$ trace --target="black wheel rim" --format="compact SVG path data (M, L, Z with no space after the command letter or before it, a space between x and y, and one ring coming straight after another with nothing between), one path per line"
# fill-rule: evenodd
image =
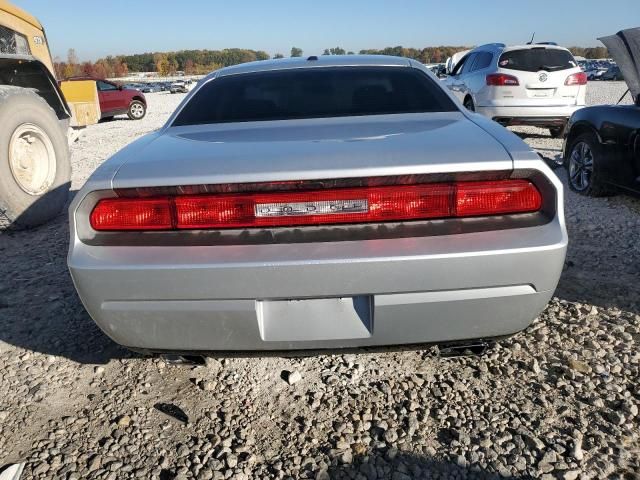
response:
M585 191L590 185L593 172L594 159L593 158L593 153L589 145L585 142L578 142L573 148L569 161L569 180L574 188L579 191Z

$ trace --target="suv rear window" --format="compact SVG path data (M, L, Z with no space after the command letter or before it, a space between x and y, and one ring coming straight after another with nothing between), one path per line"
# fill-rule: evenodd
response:
M219 123L370 115L427 112L457 111L456 107L439 85L419 70L406 67L318 67L231 75L215 79L204 85L189 101L173 122L173 126Z
M541 70L552 71L557 71L576 67L577 63L570 52L561 49L542 48L536 48L506 51L502 54L498 64L500 68L523 71L536 72Z

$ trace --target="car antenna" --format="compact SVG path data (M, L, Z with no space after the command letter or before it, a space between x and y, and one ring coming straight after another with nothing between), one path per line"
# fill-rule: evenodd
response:
M531 40L526 44L530 45L532 44L535 36L535 30L532 35Z

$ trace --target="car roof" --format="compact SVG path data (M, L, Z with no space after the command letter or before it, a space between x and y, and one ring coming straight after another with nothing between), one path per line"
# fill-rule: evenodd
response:
M267 60L250 62L223 68L208 75L206 79L223 76L236 74L304 68L333 67L364 66L401 66L408 67L415 63L408 58L382 55L318 55L320 56L300 57Z
M469 53L476 51L508 51L538 48L553 49L569 51L564 47L560 46L551 44L535 44L513 45L507 46L502 43L491 43L489 44L481 45L473 49Z

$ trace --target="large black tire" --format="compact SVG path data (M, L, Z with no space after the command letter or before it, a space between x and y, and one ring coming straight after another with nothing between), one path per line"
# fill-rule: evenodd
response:
M145 117L146 113L146 105L142 102L138 100L134 100L130 103L127 114L130 120L140 120Z
M586 132L577 136L571 143L567 151L568 153L565 159L565 164L567 171L569 188L575 192L587 196L597 197L609 195L614 192L604 181L602 170L604 159L604 153L601 145L596 135L591 132Z
M66 133L55 113L45 101L32 90L16 87L0 86L0 230L30 228L41 224L55 217L67 203L70 184L71 171ZM21 184L16 178L21 178Z

